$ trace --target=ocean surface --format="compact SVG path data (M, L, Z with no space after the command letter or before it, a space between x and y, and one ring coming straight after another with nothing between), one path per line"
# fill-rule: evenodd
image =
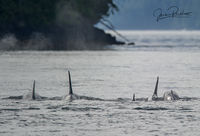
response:
M168 135L171 136L177 135L190 136L200 136L200 130L199 128L200 124L200 31L121 31L120 33L127 37L130 41L134 41L137 44L133 46L124 45L119 47L114 45L106 47L107 50L95 51L63 51L58 52L50 51L26 51L6 52L0 51L0 136L36 136L34 135L49 136L61 135L70 136L111 136L129 136L133 135L144 136ZM158 95L162 96L165 91L173 90L177 92L180 97L187 97L192 99L172 101L152 101L151 99L155 86L157 76L160 76ZM83 99L69 101L64 98L69 93L68 79L68 69L71 73L73 89L74 93L80 96L88 96ZM48 99L31 100L29 96L22 99L3 99L12 96L26 96L31 94L34 79L36 82L36 93ZM137 98L144 98L148 97L150 101L132 101L133 92Z

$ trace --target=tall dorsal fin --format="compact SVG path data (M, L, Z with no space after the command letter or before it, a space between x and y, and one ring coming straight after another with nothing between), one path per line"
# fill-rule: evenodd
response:
M69 94L72 95L73 93L72 87L71 78L70 71L68 71L69 81Z
M159 77L157 77L157 79L155 89L153 95L153 96L157 96L157 92L158 88Z
M135 94L134 92L132 101L133 101L137 100L135 98Z
M33 86L32 95L32 99L35 100L36 99L35 94L35 81L34 79Z

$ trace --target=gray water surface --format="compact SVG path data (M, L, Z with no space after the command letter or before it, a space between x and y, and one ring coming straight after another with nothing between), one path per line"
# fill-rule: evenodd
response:
M126 50L104 51L79 51L57 52L39 52L35 51L3 52L0 53L0 135L5 136L15 135L19 136L24 135L40 135L44 136L55 135L84 136L83 135L91 136L95 135L102 136L115 135L115 136L138 135L191 135L196 136L200 135L199 127L200 123L200 65L199 61L200 55L200 50L188 50L170 49L172 48L162 49L160 47L155 50L149 49L138 49L134 48L130 51ZM67 70L71 70L72 81L74 93L83 96L93 97L102 99L86 100L88 99L76 100L71 102L64 100L58 100L54 99L50 100L38 100L34 101L29 99L13 100L2 98L13 96L25 95L31 92L33 80L36 80L36 91L39 95L44 96L49 98L65 96L68 92L68 79ZM131 102L133 93L136 93L136 98L145 97L151 97L154 89L157 75L160 77L160 81L158 95L162 96L165 91L173 90L177 92L180 97L193 97L198 98L185 101L181 100L175 101L162 101L156 102L152 101L144 102Z

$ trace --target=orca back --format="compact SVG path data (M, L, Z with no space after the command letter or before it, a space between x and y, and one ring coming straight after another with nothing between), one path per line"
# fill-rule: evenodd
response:
M180 98L176 92L172 90L170 91L168 91L164 93L163 98L165 101L176 100L180 99Z

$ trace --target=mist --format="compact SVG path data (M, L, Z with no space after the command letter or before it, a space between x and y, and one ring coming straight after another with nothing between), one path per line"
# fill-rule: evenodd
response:
M33 33L29 39L25 41L21 41L16 38L15 35L11 34L8 34L4 36L0 39L0 50L9 50L13 51L18 50L41 50L52 49L53 45L50 39L46 37L41 33L34 33L34 35Z
M1 38L0 47L1 50L80 50L99 49L103 49L106 45L115 44L119 44L119 43L114 36L105 33L105 31L93 26L98 23L100 19L111 14L111 10L117 8L112 2L112 0L106 1L88 1L83 4L82 1L72 1L74 0L67 1L63 0L48 2L43 0L38 3L34 3L34 1L27 1L23 0L19 2L16 1L12 4L5 2L5 5L1 5L0 8L4 11L2 15L0 13L0 17L5 23L0 24L0 34ZM3 16L10 12L16 16L8 16L8 19L3 20Z

